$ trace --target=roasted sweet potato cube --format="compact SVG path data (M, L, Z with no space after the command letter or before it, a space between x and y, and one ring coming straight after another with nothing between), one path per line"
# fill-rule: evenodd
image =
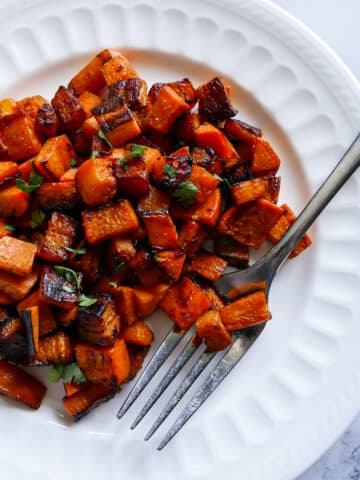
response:
M204 293L193 281L186 277L185 277L172 287L161 302L160 307L181 330L187 330L196 320L199 317L212 307L208 298Z
M74 91L77 96L81 95L84 91L97 92L106 84L101 68L105 63L115 56L119 54L117 51L105 49L97 55L78 73L73 77L69 84L69 88Z
M195 194L195 201L200 204L204 202L212 194L219 184L220 180L216 178L204 168L197 165L193 165L189 180L191 182L196 186L198 190Z
M117 308L121 318L121 323L126 325L130 325L138 320L137 307L135 300L135 296L134 289L128 287L122 286L118 287L114 293L114 297L116 302Z
M204 251L200 251L191 261L187 266L187 271L194 272L209 280L214 282L218 281L221 275L224 271L227 265L227 262L221 258L209 252Z
M175 249L171 250L163 250L156 253L154 257L159 266L159 268L163 271L168 275L169 279L175 282L179 279L184 265L185 259L185 255L183 251L179 249Z
M128 236L119 236L111 239L109 246L109 256L111 260L114 265L118 265L124 262L129 262L131 258L135 257L136 251L132 239Z
M209 147L213 149L217 155L218 155L224 160L226 168L230 168L237 164L239 157L239 155L234 147L224 134L218 129L210 123L204 123L197 128L194 133L195 141L198 146L203 147Z
M4 360L0 360L0 393L15 400L23 403L33 409L37 409L39 408L47 390L45 386L38 380L14 365L10 364Z
M55 110L58 117L61 130L67 133L74 132L80 128L82 124L86 119L87 115L86 112L77 98L70 89L63 86L60 86L51 102L51 103Z
M130 325L124 327L121 332L121 336L125 341L125 342L141 346L148 346L152 343L154 339L154 335L152 331L148 325L143 321L138 321Z
M1 119L1 128L3 136L3 140L7 148L8 155L11 161L16 161L23 160L37 154L40 150L42 145L40 139L34 129L34 123L21 112L18 112L11 115L7 115Z
M149 350L149 347L143 347L136 345L129 344L127 346L129 354L130 360L131 369L130 372L129 380L133 379L136 375L141 369L145 358Z
M6 116L11 115L18 112L18 108L17 103L14 99L10 98L6 98L0 101L0 119Z
M216 310L210 310L197 319L196 324L196 332L199 337L205 342L207 346L210 351L218 351L223 350L230 345L232 340L232 336L228 330L225 327L221 320L220 312Z
M26 341L26 336L24 324L20 318L10 315L6 309L2 307L0 310L0 354L12 360L26 360L28 353Z
M91 245L108 239L116 236L123 235L135 230L139 227L139 222L135 212L128 200L124 199L119 200L105 205L92 210L84 210L82 213L83 224L87 241Z
M79 384L75 382L71 382L69 383L65 383L63 384L65 393L65 397L69 397L81 391L85 386L84 382Z
M31 158L27 160L20 164L18 168L19 168L20 176L24 181L29 182L29 180L30 176L33 171L33 166L34 158Z
M169 214L160 212L148 212L142 215L142 218L144 222L151 246L156 249L176 249L178 244L178 235L174 224Z
M65 135L60 135L60 136L49 138L45 143L38 154L34 162L35 167L41 172L46 171L48 177L54 180L59 180L65 172L71 168L70 160L76 156L69 138Z
M0 269L16 275L25 276L31 272L35 258L37 247L32 243L7 236L4 237L0 238Z
M65 211L78 210L81 205L81 200L76 188L74 181L63 181L61 182L54 182L44 183L36 190L35 197L39 207L43 211Z
M5 185L16 178L20 176L20 172L19 167L15 162L7 161L1 161L0 164L0 187L4 186Z
M38 306L34 306L22 311L21 309L20 314L21 318L25 326L26 334L26 339L28 351L29 355L34 355L39 349L39 310Z
M96 297L97 301L95 304L88 307L80 307L78 317L78 333L79 337L82 341L102 346L106 346L113 345L115 340L117 337L120 330L120 318L116 311L115 303L110 294L100 294Z
M270 201L275 204L277 204L279 196L280 190L281 181L281 177L277 176L269 176L264 178L268 179L267 180L269 185L269 189L268 193L264 196L265 199Z
M57 317L59 323L66 326L70 325L78 319L79 306L75 305L73 307L68 310L63 310L58 312Z
M149 98L152 103L155 101L162 87L166 85L171 88L192 108L195 104L197 99L196 96L196 91L193 86L190 80L186 78L178 81L166 83L157 83L153 84L149 92Z
M136 196L141 196L146 195L149 191L150 185L149 176L147 170L146 164L144 159L136 157L137 158L130 158L127 160L116 160L114 166L114 172L118 189L121 194Z
M226 260L228 264L240 268L247 268L249 265L249 247L236 242L233 238L225 236L216 237L214 243L214 252L218 255Z
M40 301L66 310L71 308L76 304L79 293L78 287L72 282L66 280L64 276L56 272L54 268L49 266L44 267L40 282L39 299Z
M59 127L59 121L54 108L50 103L46 103L41 106L37 112L35 119L35 128L36 132L43 136L47 138L55 137L57 135Z
M170 131L177 118L183 113L189 110L190 106L172 88L166 85L160 86L160 88L153 102L150 102L148 116L147 118L149 126L156 131L166 134Z
M80 255L74 254L70 255L69 261L70 265L75 269L82 272L85 279L89 282L93 283L99 280L104 270L103 259L103 245L96 245L92 246L85 246L86 252ZM82 242L80 248L84 245Z
M220 312L221 320L227 330L232 331L237 330L265 322L271 318L271 314L268 308L265 292L259 291L243 297L224 307Z
M87 160L78 168L75 179L76 183L76 188L85 204L91 206L95 206L103 204L111 200L116 193L116 180L113 174L112 167L112 162L110 158L98 158L100 157Z
M101 98L93 93L89 91L84 91L78 98L78 100L87 114L87 118L92 117L92 109L94 108L101 103Z
M74 352L69 335L64 332L58 332L55 334L41 338L39 342L39 350L31 360L31 364L36 365L63 364L70 363L74 358Z
M0 271L0 291L8 295L15 301L19 301L23 299L30 291L37 281L39 276L39 272L37 268L34 268L32 272L28 275L24 277L20 277L6 272Z
M198 165L202 167L212 174L221 175L224 167L224 162L215 152L212 148L206 147L207 148L195 146L192 150L192 156L194 165Z
M36 306L38 308L39 322L39 336L41 337L50 333L57 329L57 322L53 311L50 305L41 301L39 297L39 291L37 290L25 298L17 305L17 309L19 313L23 310L26 310Z
M111 385L100 384L96 384L88 382L78 391L70 396L66 396L63 400L65 410L76 422L86 415L92 410L98 406L114 397L115 391Z
M134 69L127 58L119 53L119 54L114 57L105 63L101 68L102 73L108 86L113 84L121 80L124 80L132 78L137 78L138 76L137 72Z
M153 286L147 287L143 287L137 286L133 288L133 291L135 300L136 310L139 317L143 319L147 317L153 313L157 309L159 304L169 289L169 285L165 283L157 283Z
M195 130L201 125L201 120L199 114L190 112L186 112L177 120L175 128L175 132L177 139L178 139L186 144L192 144L194 140L194 136Z
M154 165L153 174L154 181L168 190L172 191L181 185L180 184L188 180L191 173L191 157L175 156L160 157Z
M112 347L101 347L84 343L77 344L75 348L76 360L85 377L89 380L95 383L102 383L110 385L118 386L128 378L130 374L130 359L124 339L117 339Z
M212 309L217 310L219 310L225 306L224 302L220 295L219 295L211 285L211 283L206 280L201 278L197 278L196 280L196 284L198 285L208 298L212 306Z
M203 115L213 122L224 120L232 117L237 114L237 110L232 105L226 88L222 81L219 77L215 77L207 83L198 87L196 91L199 103L199 111L200 115Z
M255 145L257 141L258 137L262 137L262 131L259 129L239 120L230 119L225 121L224 128L225 131L231 139L234 139L251 145Z
M270 171L273 175L277 171L280 165L280 160L278 156L273 149L269 142L268 142L262 138L258 138L255 147L253 158L251 165L251 172L256 176L261 176L266 174Z
M24 215L28 210L30 206L30 195L14 186L9 186L0 190L0 215L7 217L11 216L16 217L20 217Z
M118 97L114 97L104 101L92 110L103 132L111 144L116 147L121 145L127 142L141 134L141 131L128 106L125 104L123 99Z
M147 100L147 86L145 81L139 78L128 78L130 79L121 80L109 86L109 90L108 97L118 97L122 98L129 108L137 110L145 107Z
M174 220L178 220L183 221L189 219L211 227L214 227L216 224L221 212L221 194L220 189L217 188L207 199L206 201L201 204L196 204L186 210L182 208L179 204L174 203L170 210L171 216Z
M160 190L153 186L151 184L147 195L140 197L138 201L137 210L140 214L140 215L147 212L162 211L168 211L170 204L171 199L169 195L161 190Z
M296 216L289 206L284 203L281 207L283 214L278 221L272 228L268 233L267 237L272 243L276 244L284 235L296 219ZM293 258L297 256L304 250L312 244L311 237L307 234L305 234L290 254L288 258Z
M269 192L269 183L266 177L259 177L232 185L231 190L232 199L236 205L241 205L257 199L265 197Z
M18 111L24 114L28 118L34 122L38 111L42 106L48 102L43 97L39 95L34 95L36 96L26 97L18 101L17 102Z
M267 234L280 218L282 214L282 209L266 200L260 199L252 203L241 207L230 207L222 216L217 227L219 233L230 236L240 243L258 249L262 244L266 238Z
M185 221L180 230L178 239L179 247L184 250L189 258L193 257L200 249L207 237L208 233L204 227L195 221L190 219Z
M57 212L53 212L50 219L44 236L38 251L38 256L44 260L49 262L58 263L66 262L69 257L69 253L65 248L73 248L75 244L79 229L78 221L71 217L63 213Z

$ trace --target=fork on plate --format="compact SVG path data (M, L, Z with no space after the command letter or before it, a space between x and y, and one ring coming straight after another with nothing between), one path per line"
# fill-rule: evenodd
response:
M186 344L146 402L131 426L135 428L148 412L180 371L196 352L202 352L200 356L168 402L146 435L145 440L149 439L161 425L214 357L216 354L218 361L216 365L206 378L204 382L182 411L158 446L159 451L170 441L231 371L259 336L267 323L263 323L251 327L233 332L233 338L232 343L228 349L221 352L208 352L204 345L197 342L194 335ZM278 243L262 258L245 270L225 274L214 285L217 291L227 297L230 301L243 292L249 292L261 288L265 291L267 298L273 280L277 272L295 246L326 206L360 165L360 133L331 173L300 214L297 219ZM183 333L172 327L147 365L118 412L117 417L121 418L129 409L156 373L183 338Z

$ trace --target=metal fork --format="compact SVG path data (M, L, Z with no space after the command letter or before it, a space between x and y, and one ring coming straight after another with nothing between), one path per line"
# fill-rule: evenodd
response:
M218 282L214 285L218 292L230 298L234 298L235 294L239 294L239 286L263 285L267 296L275 275L290 253L318 216L344 184L360 165L360 133L331 173L303 210L294 223L280 241L262 258L245 270L224 274ZM233 340L231 346L223 352L217 353L219 360L198 391L191 399L159 445L159 451L168 443L231 371L259 336L267 324L263 323L249 328L233 332ZM208 352L203 344L198 345L193 336L184 347L141 410L130 428L135 428L187 362L197 352L202 351L201 355L173 395L145 437L145 441L149 439L168 416L195 381L214 357L215 352ZM184 336L175 329L171 329L145 368L142 374L119 410L117 417L121 418L131 406Z

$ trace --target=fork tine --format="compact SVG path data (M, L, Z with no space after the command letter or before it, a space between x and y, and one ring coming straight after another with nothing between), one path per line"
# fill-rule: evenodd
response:
M157 450L162 450L198 409L218 386L231 371L259 336L266 324L261 324L238 333L237 337L228 351L219 362L207 378L199 390L188 403L159 445Z
M142 408L138 415L135 419L130 428L133 429L137 426L172 381L176 376L177 374L196 351L204 345L195 342L197 336L192 336L189 341L184 347L178 356L164 376Z
M184 380L179 386L167 404L164 409L160 414L144 438L147 442L152 436L165 420L195 381L206 367L216 353L204 351L200 357L197 362L188 373Z
M133 388L123 403L117 414L117 418L120 419L128 410L149 382L180 341L183 336L182 333L176 330L172 327L158 349L154 354Z

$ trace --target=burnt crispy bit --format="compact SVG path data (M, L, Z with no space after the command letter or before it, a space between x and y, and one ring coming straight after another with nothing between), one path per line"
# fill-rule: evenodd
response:
M76 392L69 396L66 396L63 400L64 407L67 413L72 417L74 421L77 421L91 412L95 408L114 397L115 391L111 385L99 384L89 382L84 385Z
M199 113L205 116L214 122L224 120L232 117L237 114L237 110L232 105L225 86L219 77L216 77L209 82L197 88L197 94L199 102Z
M204 168L209 172L213 174L221 175L224 165L223 161L215 152L212 148L206 147L194 147L192 150L193 163L200 166Z
M55 182L43 183L36 191L35 197L41 210L46 211L53 211L51 210L61 211L78 210L81 206L81 200L76 189L75 183L74 181L68 182Z
M74 357L74 352L69 335L64 332L58 332L55 334L41 338L39 342L39 349L36 354L32 357L31 362L32 365L65 364L70 363Z
M86 119L87 115L86 112L71 90L63 86L60 86L51 102L55 110L59 120L60 128L62 130L69 133L74 132L79 129L82 124Z
M136 196L141 196L145 195L149 192L150 182L146 164L143 158L137 157L125 160L116 159L114 167L114 173L120 194Z
M58 263L66 262L69 257L69 253L65 247L70 248L74 247L79 229L78 221L71 217L63 213L57 212L53 212L44 236L39 247L38 256L44 260L49 262Z
M74 254L71 255L69 261L70 265L75 269L82 272L85 279L90 282L96 282L100 278L102 273L104 269L103 260L103 245L95 245L91 246L85 246L86 252L80 255Z
M50 333L57 329L57 322L53 311L50 305L39 300L39 291L34 291L17 305L17 309L19 313L24 310L30 309L35 306L38 307L39 327L39 336L41 337Z
M185 112L177 121L175 127L175 132L176 138L182 142L189 145L193 144L194 140L194 134L195 130L199 127L201 123L201 119L199 114L191 112Z
M101 346L113 345L115 340L117 337L120 330L120 318L116 311L116 307L111 295L107 294L101 294L97 296L97 302L89 307L80 307L78 317L78 331L79 337L82 341L87 342Z
M191 157L188 157L176 155L177 156L169 156L160 158L158 162L155 162L153 174L154 181L166 189L172 191L179 187L179 185L189 179L191 172L192 161Z
M14 317L8 313L8 311L4 308L0 308L0 355L3 355L12 360L26 358L27 352L25 328L22 320L18 317Z
M53 305L62 309L70 309L75 305L80 292L78 286L73 282L68 281L62 274L58 273L55 268L48 266L44 267L40 282L39 298L42 302ZM78 272L78 278L82 279L82 274Z
M210 310L196 320L196 332L201 339L205 342L207 346L210 351L219 351L224 349L231 344L232 338L231 334L225 327L222 322L219 311L215 310Z
M122 98L129 108L137 110L145 107L147 99L147 86L145 81L139 78L129 78L131 79L121 80L109 86L108 98L117 97Z

